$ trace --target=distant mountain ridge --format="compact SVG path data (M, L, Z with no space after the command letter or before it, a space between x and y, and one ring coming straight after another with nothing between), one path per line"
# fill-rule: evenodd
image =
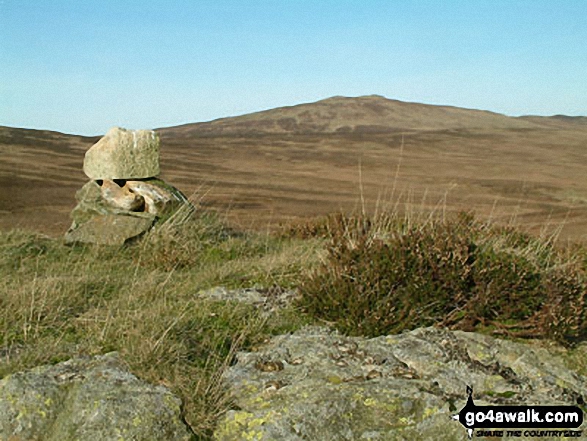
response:
M355 97L333 97L318 102L278 108L239 116L158 129L161 136L161 161L164 178L188 195L202 194L202 186L211 185L205 193L206 207L228 213L232 222L247 228L254 224L263 228L272 223L355 209L360 188L366 204L375 203L392 187L395 199L407 194L436 210L433 200L441 193L449 211L472 210L497 219L507 219L515 211L524 224L537 232L548 218L549 225L564 223L564 237L587 241L587 182L585 178L587 159L587 116L535 116L511 117L487 111L403 102L378 96ZM76 203L75 192L88 180L82 170L84 154L100 137L77 136L51 131L0 126L0 229L28 227L62 235L71 223L69 215Z
M154 129L166 136L185 138L191 136L226 136L237 135L242 136L268 134L377 133L411 131L468 130L562 128L587 129L587 116L554 115L550 116L527 115L514 117L490 111L464 108L446 105L435 105L401 101L377 95L354 97L335 96L314 102L281 107L236 116L224 117L204 122L195 122ZM101 137L71 134L45 129L30 129L4 126L0 125L0 141L10 143L11 139L21 141L27 138L29 142L57 140L73 137L77 140L86 139L96 141Z
M316 102L272 109L234 117L223 118L208 122L194 123L159 129L163 134L169 136L205 136L275 134L360 133L465 129L535 129L540 127L568 123L576 124L586 122L587 118L558 116L552 117L512 117L488 111L461 108L452 106L431 105L399 101L375 95L351 98L336 96Z

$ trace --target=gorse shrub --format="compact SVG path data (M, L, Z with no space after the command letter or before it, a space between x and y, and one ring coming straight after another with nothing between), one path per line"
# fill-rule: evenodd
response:
M352 334L374 336L438 324L456 329L471 330L487 328L493 332L526 337L550 337L566 343L587 337L586 272L583 264L555 248L551 242L534 238L507 228L498 228L478 222L470 214L462 213L448 220L429 219L425 222L415 222L391 216L381 215L376 218L339 215L329 218L327 258L301 285L301 306L309 313L321 319L335 323L341 331Z

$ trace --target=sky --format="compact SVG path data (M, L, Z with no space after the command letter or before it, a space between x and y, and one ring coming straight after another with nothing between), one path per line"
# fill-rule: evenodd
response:
M219 118L319 100L332 96L380 95L399 100L489 110L510 115L587 115L587 0L194 0L0 0L0 125L49 130L85 135L103 135L112 125L135 129L164 127Z

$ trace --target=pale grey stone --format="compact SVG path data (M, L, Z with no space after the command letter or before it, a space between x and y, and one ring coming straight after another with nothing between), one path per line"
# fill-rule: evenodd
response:
M234 289L230 289L221 286L203 290L198 292L197 297L217 301L233 301L252 305L260 308L265 316L291 304L299 295L297 290L284 289L277 286L268 288L257 287Z
M83 167L84 173L91 179L95 180L110 179L137 179L153 177L159 175L159 138L155 131L147 130L128 130L118 127L114 127L86 152Z
M257 352L240 352L235 365L229 368L223 377L239 409L228 412L219 423L215 436L216 441L234 441L243 439L296 441L313 439L326 441L371 439L382 440L466 440L465 429L450 417L466 405L466 385L473 386L475 405L500 404L576 405L578 399L587 397L587 378L571 371L548 350L531 345L502 340L479 334L424 328L397 335L374 338L347 337L324 328L308 327L293 334L274 337L268 345ZM581 429L587 429L585 422Z

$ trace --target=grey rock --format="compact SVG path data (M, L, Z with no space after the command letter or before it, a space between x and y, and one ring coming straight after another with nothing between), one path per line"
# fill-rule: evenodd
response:
M74 359L52 366L43 366L7 376L0 380L0 440L77 441L98 440L102 441L129 440L140 441L155 440L186 441L194 439L193 434L183 421L181 414L181 401L164 387L151 385L138 379L128 371L114 352L102 356Z
M214 437L221 441L249 439L262 440L428 440L461 440L466 438L465 429L450 417L466 404L466 385L473 386L475 404L508 404L575 405L578 397L587 397L587 378L571 371L548 350L536 346L497 339L480 334L425 328L398 335L374 338L346 337L325 328L308 327L293 334L274 337L269 344L258 352L243 352L238 354L238 362L225 373L224 380L231 391L238 409L230 411L221 420Z
M300 294L295 290L283 289L279 287L263 288L257 287L237 289L230 289L223 287L216 287L198 292L198 297L217 301L232 301L244 303L260 307L264 313L269 314L290 304Z
M132 181L127 181L124 187L130 192L139 196L144 200L144 211L148 213L154 214L160 217L171 214L181 207L186 206L192 209L193 208L183 193L176 188L158 179L148 179L150 180Z
M105 245L122 245L129 240L137 237L148 231L152 226L155 219L154 215L134 216L109 214L94 216L86 222L71 229L65 235L66 244L83 243Z
M160 223L168 219L182 208L187 216L195 209L180 190L158 179L153 178L148 180L134 181L124 181L119 184L111 180L102 180L101 185L96 181L89 181L76 193L77 205L72 211L71 215L73 222L65 236L66 244L79 243L88 243L110 245L120 245L131 239L138 237L152 228L156 223Z
M127 184L120 186L112 180L103 180L101 187L101 198L111 207L124 211L141 211L145 205L145 199L140 195L130 190Z
M84 173L92 180L111 179L136 179L153 177L159 175L159 138L155 131L147 130L128 130L118 127L114 127L86 152L83 167Z

